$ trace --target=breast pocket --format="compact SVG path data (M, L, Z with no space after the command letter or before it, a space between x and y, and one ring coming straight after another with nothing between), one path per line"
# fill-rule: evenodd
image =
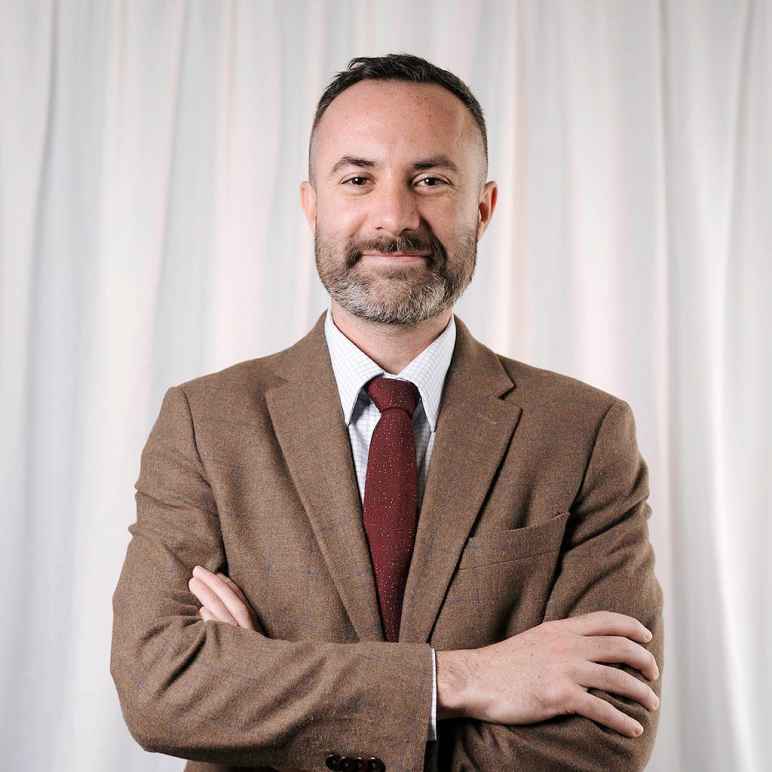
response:
M560 552L569 512L561 512L545 522L522 528L485 532L468 539L442 605L430 642L438 649L477 648L497 642L541 623L559 562Z
M492 531L469 538L462 553L458 567L459 571L482 566L527 558L559 550L562 542L566 522L571 512L563 512L552 517L546 522L522 528Z

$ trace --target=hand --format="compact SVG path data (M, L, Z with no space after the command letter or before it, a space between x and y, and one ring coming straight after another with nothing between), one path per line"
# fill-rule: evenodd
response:
M607 611L597 611L574 617L547 622L505 640L481 648L464 651L468 677L464 702L464 715L486 721L504 724L527 724L548 719L558 714L579 714L631 737L638 737L643 730L640 724L603 699L588 692L588 688L600 689L634 699L652 711L659 707L659 699L651 688L633 675L617 668L597 663L621 663L634 667L650 680L657 680L659 672L654 656L636 641L649 642L649 631L637 620L624 614Z
M203 605L199 612L204 620L212 620L225 622L229 624L255 631L254 617L255 613L240 588L227 576L221 573L215 574L201 566L195 566L193 570L193 577L189 581L189 587L191 591Z

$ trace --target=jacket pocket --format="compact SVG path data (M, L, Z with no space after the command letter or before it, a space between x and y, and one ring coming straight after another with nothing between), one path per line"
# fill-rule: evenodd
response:
M544 522L516 529L488 531L468 539L442 605L430 642L437 649L479 648L504 639L542 623L555 573L558 569L563 539L569 512L561 512Z
M563 539L565 528L570 512L560 512L545 522L521 528L487 532L469 538L461 555L458 567L459 571L471 568L521 559L559 550Z

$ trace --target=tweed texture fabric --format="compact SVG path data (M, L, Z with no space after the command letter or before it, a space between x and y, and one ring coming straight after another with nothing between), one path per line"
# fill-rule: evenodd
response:
M378 756L390 772L424 770L432 689L431 651L482 647L550 621L602 609L633 615L654 633L648 647L659 663L660 677L650 684L659 697L665 672L663 600L648 532L649 469L638 450L633 412L626 401L574 378L499 355L475 339L457 315L455 344L437 419L436 438L405 588L398 642L385 641L348 433L326 343L323 313L311 331L288 349L173 385L166 392L142 453L135 494L137 513L113 599L113 631L110 668L128 729L143 749L187 759L186 772L221 772L243 768L324 772L327 753ZM465 718L443 720L437 738L440 771L523 769L538 772L560 769L644 770L653 748L659 715L631 699L599 689L592 692L642 723L644 734L628 738L573 713L531 725L501 725ZM255 611L255 631L201 618L188 582L195 564L231 576ZM642 680L640 672L620 664L620 670Z

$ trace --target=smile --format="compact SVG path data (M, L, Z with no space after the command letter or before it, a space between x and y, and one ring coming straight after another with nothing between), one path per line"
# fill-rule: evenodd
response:
M362 253L362 257L370 257L379 258L384 260L411 261L418 261L423 260L427 257L429 253L411 253L407 252L393 253L382 253L367 252Z

